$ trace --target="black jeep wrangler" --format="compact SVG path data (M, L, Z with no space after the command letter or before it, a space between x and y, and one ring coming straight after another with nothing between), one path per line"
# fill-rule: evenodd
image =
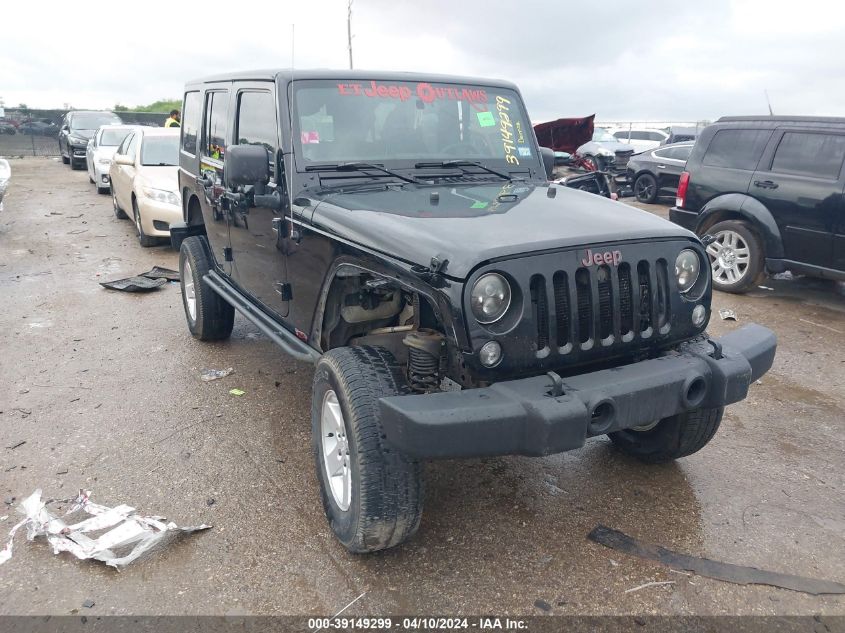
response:
M588 437L606 434L623 451L650 463L671 460L699 451L716 433L725 405L744 399L751 383L771 367L777 342L770 330L751 324L716 341L704 332L710 316L711 282L706 253L696 235L660 218L616 202L547 182L554 155L539 148L517 88L508 82L397 73L260 71L213 77L188 83L184 99L179 180L185 223L170 226L173 243L180 248L182 292L189 330L200 341L228 338L236 309L291 356L316 364L312 396L313 448L324 508L335 535L352 552L374 551L400 544L417 530L423 506L422 459L515 454L541 456L581 447Z

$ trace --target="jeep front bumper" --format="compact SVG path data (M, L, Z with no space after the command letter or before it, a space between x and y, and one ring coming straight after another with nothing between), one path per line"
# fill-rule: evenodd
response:
M568 377L562 380L562 395L556 395L553 377L547 375L496 383L489 387L450 392L385 397L379 401L382 425L388 442L398 450L416 458L449 458L514 454L541 456L580 448L588 437L647 424L688 410L720 407L745 399L750 384L771 369L776 349L776 337L769 329L752 323L728 334L717 341L696 340L658 358L610 369Z

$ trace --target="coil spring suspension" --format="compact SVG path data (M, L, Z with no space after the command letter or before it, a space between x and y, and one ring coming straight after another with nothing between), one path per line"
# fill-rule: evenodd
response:
M439 389L441 374L440 370L442 350L444 339L443 335L438 332L427 330L419 330L408 334L404 339L404 344L409 347L408 381L411 388L416 391L423 392L429 392Z

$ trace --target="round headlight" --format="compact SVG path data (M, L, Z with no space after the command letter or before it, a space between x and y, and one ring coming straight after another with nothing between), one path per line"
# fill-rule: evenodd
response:
M685 249L680 252L676 259L675 266L675 272L679 289L681 293L686 293L692 288L698 279L700 272L700 259L695 251Z
M488 273L479 278L473 286L470 299L472 312L479 323L490 324L500 319L507 311L511 301L511 289L506 279L501 275L494 273Z
M480 350L479 355L481 362L485 367L493 367L500 362L502 355L502 350L500 344L495 341L489 341L483 345Z

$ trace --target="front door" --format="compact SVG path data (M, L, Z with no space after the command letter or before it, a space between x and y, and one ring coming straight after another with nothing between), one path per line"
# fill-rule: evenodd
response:
M232 205L228 212L230 223L229 235L232 252L232 278L239 287L259 301L265 308L281 317L287 316L289 307L289 290L285 285L285 266L283 218L289 209L282 163L279 159L278 108L275 99L274 83L266 82L238 84L234 102L236 109L234 138L238 144L255 144L267 148L270 162L270 181L263 193L251 187L243 188L247 196L253 196L249 204Z
M834 230L843 210L843 160L845 156L845 134L796 129L780 132L772 157L764 161L752 177L749 194L761 201L772 213L781 233L786 259L817 266L830 267L833 261Z

